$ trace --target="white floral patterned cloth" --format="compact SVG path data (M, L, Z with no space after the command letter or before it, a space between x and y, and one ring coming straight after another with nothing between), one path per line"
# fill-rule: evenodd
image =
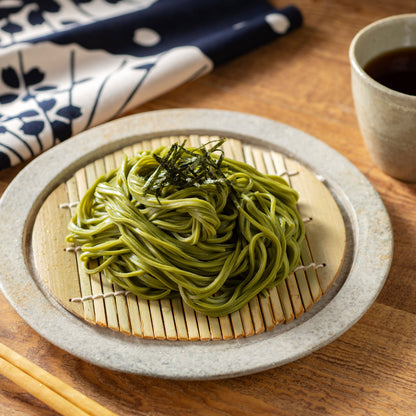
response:
M211 71L215 66L288 33L302 24L302 17L297 7L291 6L278 10L263 0L1 0L0 8L0 170L27 160L79 132L109 120L188 81Z

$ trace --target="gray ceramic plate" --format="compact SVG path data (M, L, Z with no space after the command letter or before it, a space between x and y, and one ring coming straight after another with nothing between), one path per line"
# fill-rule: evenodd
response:
M390 221L382 202L375 190L359 171L342 156L318 140L289 126L262 118L245 114L212 110L182 109L151 112L123 118L82 133L36 158L11 183L0 201L0 285L5 296L22 318L41 335L64 350L94 364L118 371L160 377L184 379L200 379L221 378L253 373L285 364L302 357L333 341L357 322L375 300L385 281L390 267L393 247ZM30 253L30 237L35 217L46 196L60 183L76 170L95 159L139 140L168 135L189 134L194 133L230 136L275 150L297 160L322 177L341 209L347 229L347 254L337 280L328 293L308 312L288 325L280 325L269 332L238 340L204 342L175 342L139 339L87 324L64 309L38 284Z

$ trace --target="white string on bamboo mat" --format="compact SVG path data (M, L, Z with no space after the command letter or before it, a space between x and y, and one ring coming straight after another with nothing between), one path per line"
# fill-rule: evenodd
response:
M110 297L114 297L122 295L127 296L133 292L122 290L121 291L113 292L102 293L80 297L75 297L70 299L70 302L82 302L90 300L103 299Z
M71 247L66 247L65 250L67 252L77 252L82 251L82 247L80 246L69 246Z
M277 175L279 176L283 176L286 175L290 177L293 176L298 175L299 173L299 171L291 171L285 170L281 172Z
M75 297L70 299L70 302L84 302L89 300L93 300L110 297L114 296L114 297L122 295L126 296L132 293L133 292L122 290L121 291L102 293L90 295L88 295L81 297ZM313 262L305 266L301 265L297 267L293 270L295 272L301 270L306 270L312 268L317 269L325 267L325 263L317 264Z
M79 203L79 201L74 201L76 202L67 203L63 203L59 204L59 208L71 208L76 207Z
M301 265L295 268L293 271L294 272L301 270L306 270L311 268L318 269L325 267L325 263L323 263L317 264L313 262L307 265Z

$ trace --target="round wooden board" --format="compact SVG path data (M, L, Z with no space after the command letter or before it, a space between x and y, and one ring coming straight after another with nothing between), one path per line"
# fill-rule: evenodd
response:
M143 140L96 160L75 172L71 177L53 190L44 201L36 217L32 235L33 260L38 274L52 296L69 311L88 322L142 338L201 341L240 338L271 330L281 323L287 323L298 318L313 307L334 283L342 265L346 246L346 233L343 218L336 202L322 181L303 165L273 150L254 146L230 137L223 146L227 157L247 162L263 173L283 175L300 196L298 207L305 222L306 236L301 255L301 264L285 281L269 291L269 297L258 296L240 310L230 315L219 318L211 318L195 312L180 300L145 301L123 291L98 274L89 276L83 270L78 260L79 252L76 248L67 246L65 238L68 233L67 227L79 199L99 176L120 165L124 154L131 156L141 150L149 149L187 139L189 144L196 146L219 137L192 135L186 137L176 136Z

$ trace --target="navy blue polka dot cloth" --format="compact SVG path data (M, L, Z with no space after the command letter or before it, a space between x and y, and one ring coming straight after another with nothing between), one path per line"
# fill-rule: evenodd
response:
M40 1L22 0L0 2L0 170L27 160L79 132L114 118L186 82L209 72L216 66L272 40L287 34L301 25L302 18L298 8L291 6L278 10L263 0L47 0Z

